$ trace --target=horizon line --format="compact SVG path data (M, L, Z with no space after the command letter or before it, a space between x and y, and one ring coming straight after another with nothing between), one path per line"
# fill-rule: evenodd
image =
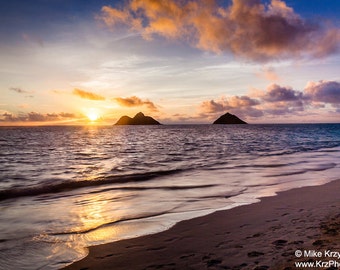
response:
M0 125L0 128L13 127L90 127L88 126L97 127L109 127L116 126L120 127L129 126L201 126L205 125L218 126L238 126L261 125L308 125L335 124L340 124L340 122L296 122L278 123L265 122L261 123L257 123L237 124L224 124L202 123L169 123L158 125L126 125L104 124L97 124L93 123L83 124L73 124L69 125L65 124L53 124L29 125L31 124L23 125Z

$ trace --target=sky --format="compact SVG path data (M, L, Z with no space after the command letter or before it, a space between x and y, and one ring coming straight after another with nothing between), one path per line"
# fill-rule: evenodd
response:
M140 111L153 117L164 124L202 124L211 123L221 115L230 112L250 123L340 123L340 18L340 1L336 0L197 0L171 0L167 1L147 0L126 0L122 1L96 0L13 0L0 2L0 125L112 125L123 115L133 116Z

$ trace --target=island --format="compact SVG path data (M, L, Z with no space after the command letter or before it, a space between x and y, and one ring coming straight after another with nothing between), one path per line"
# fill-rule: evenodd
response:
M151 117L150 116L146 116L141 112L139 112L132 118L128 116L123 116L114 124L117 125L161 125L161 123L160 123Z
M228 113L225 114L221 116L216 120L212 123L215 124L247 124L247 123L236 116L228 112Z

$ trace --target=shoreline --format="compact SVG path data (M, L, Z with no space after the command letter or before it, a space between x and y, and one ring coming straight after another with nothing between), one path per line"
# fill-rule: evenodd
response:
M281 192L274 196L261 198L259 202L226 210L218 211L208 215L180 222L168 230L155 234L89 247L89 253L87 257L64 268L63 269L167 269L254 269L258 270L269 269L301 269L295 267L294 263L299 261L304 262L315 258L295 257L295 251L316 250L322 252L329 250L340 253L340 197L340 179L320 186L303 187ZM340 258L336 260L340 267ZM328 269L326 268L313 268L317 269Z

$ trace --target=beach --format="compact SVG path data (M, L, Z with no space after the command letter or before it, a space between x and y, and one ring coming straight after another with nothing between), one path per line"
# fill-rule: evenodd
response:
M88 256L82 260L74 263L64 269L153 269L254 269L258 270L269 269L339 269L340 259L336 256L340 249L340 215L339 211L340 205L339 195L340 185L340 179L320 186L298 188L282 192L275 196L262 198L260 202L223 211L219 211L209 215L181 222L168 230L157 234L90 247ZM315 264L308 266L296 267L298 262Z

